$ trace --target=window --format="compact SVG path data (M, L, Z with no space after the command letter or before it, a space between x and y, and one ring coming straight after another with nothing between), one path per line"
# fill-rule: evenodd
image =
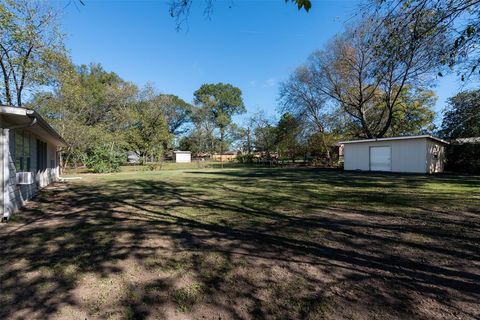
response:
M29 133L21 131L16 131L14 136L15 142L15 146L14 157L15 167L17 172L27 171L31 171L31 147L30 145L31 141L31 137Z
M46 143L39 140L37 140L37 170L43 171L44 170L47 168L47 145Z

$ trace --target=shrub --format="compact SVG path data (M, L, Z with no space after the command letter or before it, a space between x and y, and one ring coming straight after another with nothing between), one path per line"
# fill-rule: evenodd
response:
M447 146L446 151L446 161L445 168L447 171L467 173L480 173L480 144L465 144L461 145L451 145Z
M239 163L253 163L253 161L254 155L252 154L240 154L242 155L238 155L236 159Z
M117 172L120 170L120 166L124 163L125 159L124 153L120 151L110 147L102 146L97 146L92 149L88 154L85 163L87 167L95 173L102 173Z

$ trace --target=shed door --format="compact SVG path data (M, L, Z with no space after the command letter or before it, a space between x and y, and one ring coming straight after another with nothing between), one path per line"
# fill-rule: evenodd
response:
M370 170L375 171L391 171L391 147L370 147Z

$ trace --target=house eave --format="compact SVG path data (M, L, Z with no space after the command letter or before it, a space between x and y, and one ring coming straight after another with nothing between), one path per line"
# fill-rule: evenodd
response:
M64 139L56 132L54 128L49 125L46 120L41 117L36 111L22 107L4 106L0 106L0 126L4 129L24 127L25 129L33 132L39 135L53 143L59 147L67 147L68 145Z

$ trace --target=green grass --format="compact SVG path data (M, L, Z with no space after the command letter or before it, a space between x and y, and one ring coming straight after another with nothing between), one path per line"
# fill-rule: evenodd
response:
M29 317L44 317L67 314L74 318L148 318L298 319L347 318L447 318L452 314L467 318L479 315L480 282L480 176L462 176L386 175L306 169L248 168L197 168L188 166L180 170L128 171L112 174L81 174L82 178L44 190L0 235L2 261L0 265L0 299L10 303L0 311L0 318Z
M160 163L137 165L139 164L124 165L120 167L120 172L143 172L141 171L155 172L169 170L203 169L218 169L222 168L222 162L218 161L210 160L204 161L194 160L189 163L175 163L171 161L165 161L164 163ZM65 169L65 175L68 176L89 173L91 173L89 169L85 167L80 167L78 168L69 168ZM253 167L257 165L251 165L241 164L236 161L227 161L223 163L223 168L236 168Z

